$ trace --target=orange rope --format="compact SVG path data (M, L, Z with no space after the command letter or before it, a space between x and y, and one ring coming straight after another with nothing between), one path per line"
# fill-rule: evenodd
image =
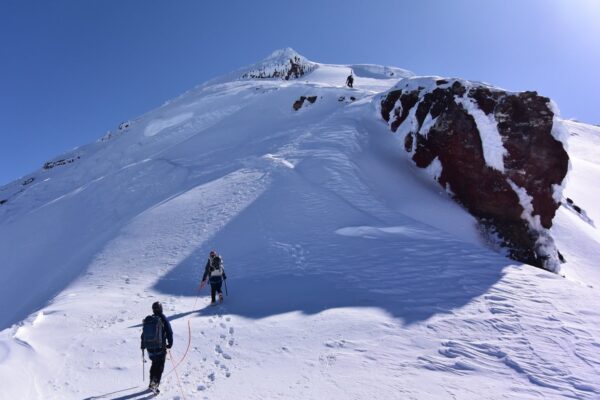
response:
M169 356L174 367L173 368L176 374L179 386L183 399L185 400L186 398L184 394L182 385L174 363L173 358L171 354L170 349L167 349Z
M191 344L191 319L188 318L188 341L186 349L181 359L176 363L174 361L170 349L167 349L170 359L174 367L168 373L164 375L165 377L175 371L177 378L180 389L184 400L185 400L185 397L181 383L178 373L176 369L186 358L190 348ZM200 289L203 287L199 287L198 295L194 304L194 309L198 299L200 295Z
M183 362L187 355L190 348L191 342L191 326L190 319L188 319L188 342L187 347L181 359L174 365L173 369L168 372L165 376L166 377L167 376L175 370L177 366L178 366Z
M199 297L199 293L198 296L196 298L193 308L194 310L196 307L197 301Z
M198 291L198 293L196 297L193 309L197 308L196 307L197 302L200 296L201 288L202 290L202 285L200 285Z

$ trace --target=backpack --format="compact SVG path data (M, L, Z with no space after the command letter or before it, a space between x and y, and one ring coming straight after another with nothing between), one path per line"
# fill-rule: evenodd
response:
M164 346L164 325L162 320L160 316L156 315L150 315L145 317L143 321L142 342L142 347L148 350L149 352L162 350Z
M212 277L220 277L224 274L223 267L223 262L220 256L215 256L210 262L209 276Z

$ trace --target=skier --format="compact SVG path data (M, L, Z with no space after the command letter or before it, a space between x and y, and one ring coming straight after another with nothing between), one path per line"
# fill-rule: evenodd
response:
M148 353L148 355L152 362L150 370L150 378L149 389L157 395L159 392L158 388L164 368L167 349L171 348L173 344L173 334L171 326L169 322L163 313L162 304L157 301L152 304L153 315L146 317L143 322L143 330L141 338L141 348L143 354L144 348Z
M347 78L346 83L346 84L348 87L353 88L353 84L354 78L352 72L351 73Z
M222 285L223 281L227 279L223 266L222 258L217 254L215 250L212 250L207 261L200 288L205 286L208 278L211 288L211 305L216 305L216 295L218 292L219 298L219 303L223 302Z

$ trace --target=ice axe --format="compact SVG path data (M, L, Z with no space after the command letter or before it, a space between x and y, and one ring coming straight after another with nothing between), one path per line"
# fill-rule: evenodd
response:
M142 357L143 373L143 383L145 380L145 365L146 361L144 355L144 349L142 349Z

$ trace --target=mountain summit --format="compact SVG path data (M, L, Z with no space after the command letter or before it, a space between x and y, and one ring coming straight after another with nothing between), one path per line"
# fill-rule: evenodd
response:
M241 78L261 79L274 78L280 78L286 80L299 78L315 69L318 64L311 62L290 48L287 48L275 51L268 57L262 61L248 68L241 76Z
M306 62L308 62L308 60L293 49L288 47L273 51L273 52L261 62L265 63L270 62L275 63L279 62L280 63L285 63L292 59L296 58Z

